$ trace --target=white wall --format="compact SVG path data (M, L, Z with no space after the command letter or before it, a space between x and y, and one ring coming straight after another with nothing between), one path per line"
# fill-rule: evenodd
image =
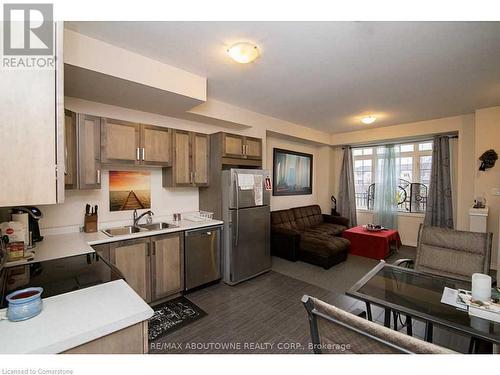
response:
M478 170L480 165L479 158L483 152L489 149L493 149L500 154L500 107L494 107L490 108L482 109L476 111L475 148L475 157L473 160L475 172L474 185L475 195L484 195L489 206L488 231L493 233L494 237L493 239L492 262L493 267L499 266L500 257L498 257L499 247L499 232L500 196L494 194L493 189L500 189L500 161L497 161L496 166L483 172Z
M273 148L280 148L299 152L308 153L313 155L313 190L311 195L271 196L271 210L289 209L287 208L316 204L320 204L323 213L330 213L330 197L331 193L330 186L330 175L331 167L329 162L330 154L330 147L307 142L292 140L289 138L267 134L267 165L271 172L273 167Z
M341 145L351 145L373 143L398 140L408 140L428 135L457 132L459 136L458 141L453 141L453 161L454 181L456 229L468 230L468 210L473 200L474 194L474 176L475 162L473 141L475 136L474 115L464 115L400 125L362 130L356 132L333 134L330 141L334 147L330 154L330 163L335 166L335 171L331 177L332 190L338 195L338 183L342 159L342 152ZM398 217L398 228L403 243L414 246L417 240L418 228L423 219L422 215L409 216L405 214ZM372 221L372 214L368 212L359 212L358 217L358 224L365 224Z

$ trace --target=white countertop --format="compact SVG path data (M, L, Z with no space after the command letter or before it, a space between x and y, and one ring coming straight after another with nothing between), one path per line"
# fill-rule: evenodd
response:
M21 322L11 322L7 320L0 320L0 353L8 354L23 353L39 353L48 354L59 353L104 336L148 319L153 315L153 311L122 279L43 299L43 310L37 317ZM0 312L4 314L5 309Z
M218 220L209 220L200 222L196 222L185 220L173 223L179 227L152 231L148 231L131 234L110 237L100 231L93 233L85 233L79 232L75 233L57 234L45 235L43 240L37 243L32 257L12 262L8 262L5 267L7 267L68 257L95 252L90 245L101 244L131 239L189 230L223 224L223 222Z

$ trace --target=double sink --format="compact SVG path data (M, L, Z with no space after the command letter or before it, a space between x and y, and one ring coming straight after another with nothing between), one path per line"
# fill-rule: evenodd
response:
M136 226L125 226L110 228L101 231L110 237L133 234L142 232L155 231L171 228L178 228L178 226L173 224L162 222L156 223L144 224Z

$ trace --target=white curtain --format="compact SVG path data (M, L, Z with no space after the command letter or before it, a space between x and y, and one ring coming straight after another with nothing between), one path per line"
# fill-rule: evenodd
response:
M377 153L377 166L375 182L374 201L374 223L390 229L397 229L397 216L398 190L398 185L400 174L400 163L398 146L394 145L388 145L378 148Z

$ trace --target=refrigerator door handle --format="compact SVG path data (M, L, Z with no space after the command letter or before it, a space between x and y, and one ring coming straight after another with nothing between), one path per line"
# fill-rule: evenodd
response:
M235 239L234 246L238 246L239 236L239 188L238 190L239 183L238 174L239 173L235 172L235 184L236 204L236 222Z

